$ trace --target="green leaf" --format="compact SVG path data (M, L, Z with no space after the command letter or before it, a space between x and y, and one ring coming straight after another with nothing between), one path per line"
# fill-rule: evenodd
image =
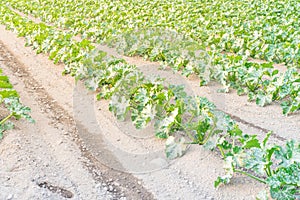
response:
M19 97L19 93L18 95L17 91L13 90L1 90L0 93L0 97L1 95L2 99L9 98Z
M289 165L288 167L280 168L272 176L267 178L267 183L270 187L270 191L272 198L277 199L292 200L296 199L297 192L300 185L300 164L299 162Z
M260 191L258 195L256 196L256 200L269 200L268 195L266 190L262 190L264 191Z
M167 117L161 120L158 120L155 124L155 135L159 138L167 138L169 135L172 128L172 126L176 124L176 118L178 114L178 108L175 108Z
M185 139L183 137L178 140L180 141L176 142L175 139L176 138L172 136L168 137L168 138L166 142L166 146L165 150L167 158L170 159L174 159L183 155L186 150L187 146L185 143Z
M300 145L296 142L293 140L286 142L286 147L277 146L276 150L275 151L275 155L276 159L280 160L280 166L287 167L295 162L299 162L300 164Z
M232 128L234 129L228 130L228 132L232 137L237 136L242 136L242 132L243 134L242 130L237 126L239 125L236 125Z
M118 120L120 120L124 121L126 117L128 110L129 112L130 105L130 101L128 100L123 96L120 97L120 96L113 95L109 104L109 110L114 113Z
M5 124L0 124L0 141L3 137L3 135L6 130L10 130L14 128L14 124L13 123L8 121L8 122L3 123Z
M272 131L269 131L265 137L262 144L263 144L262 148L265 148L268 141L272 133Z
M262 149L258 148L252 148L247 151L246 152L246 157L244 160L246 170L247 169L249 169L253 171L258 174L263 175L264 175L265 171L265 166L267 163L265 156L265 152Z
M0 80L0 88L12 88L13 86L7 81L9 80Z
M33 123L35 122L30 115L31 109L28 107L21 104L18 98L5 98L4 101L4 103L6 107L13 115L16 119L24 118L25 119L31 123Z
M272 96L263 94L261 93L259 93L256 97L256 104L262 107L264 107L266 105L270 104L272 101Z
M228 184L233 176L234 168L234 162L233 157L229 156L225 158L224 165L225 175L221 177L218 177L216 181L214 183L214 187L219 187L219 186L221 183L226 184Z
M254 137L251 137L251 139L247 140L244 146L243 147L248 149L251 148L256 147L257 148L261 148L260 143L258 139Z

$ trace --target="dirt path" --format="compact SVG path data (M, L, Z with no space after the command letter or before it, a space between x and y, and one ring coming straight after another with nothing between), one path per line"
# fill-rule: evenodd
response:
M151 126L144 130L136 131L128 121L118 122L108 110L108 101L95 101L95 95L85 90L81 83L75 84L72 77L60 75L63 70L63 65L53 65L45 55L37 55L30 48L24 47L24 40L5 30L0 25L0 64L5 74L9 75L14 86L20 93L23 103L32 108L32 115L37 120L37 124L29 124L23 121L16 122L18 129L8 132L0 143L0 183L0 199L62 199L70 196L74 199L138 199L226 199L230 200L255 199L256 194L265 186L245 177L237 175L229 186L214 189L213 182L218 176L223 174L222 161L217 154L205 150L199 146L191 146L185 156L174 161L170 161L165 158L163 152L164 141L154 138ZM207 97L215 103L219 109L228 113L240 122L241 128L246 132L264 135L268 130L275 130L272 142L281 142L287 138L295 137L300 125L299 114L284 118L280 113L279 105L273 105L266 108L260 108L252 103L248 103L244 97L238 97L234 94L220 94L215 92L217 85L199 88L197 78L186 79L169 71L158 71L156 64L144 61L140 59L125 57L127 61L138 66L146 75L158 74L171 83L184 84L190 93ZM114 53L112 50L99 46L104 50Z

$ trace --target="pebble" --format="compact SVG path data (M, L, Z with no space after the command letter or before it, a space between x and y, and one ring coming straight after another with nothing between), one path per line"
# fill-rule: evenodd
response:
M13 196L15 195L10 194L7 196L7 200L9 200L13 199Z
M115 187L116 186L120 186L120 183L116 182L114 182Z

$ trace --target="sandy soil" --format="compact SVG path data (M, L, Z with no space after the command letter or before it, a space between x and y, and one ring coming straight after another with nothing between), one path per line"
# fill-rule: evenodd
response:
M143 130L135 130L129 121L121 122L117 121L108 110L108 101L96 101L94 94L87 91L81 83L75 84L72 77L62 76L63 65L53 65L46 55L37 55L30 48L24 47L24 40L5 30L0 25L0 64L5 74L9 75L14 86L20 93L24 103L32 108L32 115L37 120L36 124L29 124L23 121L16 122L17 129L7 132L4 139L0 143L0 181L0 199L62 199L66 198L81 199L199 199L237 199L255 199L256 194L265 187L246 177L237 175L229 185L216 190L213 186L213 182L218 176L223 174L222 161L218 154L207 151L198 145L191 146L183 157L172 161L167 160L163 154L164 142L154 138L151 125ZM246 97L239 97L233 93L221 94L216 92L218 86L215 82L206 87L199 87L197 78L193 77L187 79L169 70L159 71L157 63L146 62L139 58L132 58L124 57L129 63L136 64L147 76L158 75L165 77L167 82L185 85L189 93L205 96L215 103L219 109L229 114L238 121L245 132L260 134L262 138L268 130L273 130L272 142L282 143L285 139L292 138L299 139L300 117L299 113L287 117L281 116L281 109L276 104L263 108L258 107L253 103L247 102ZM114 50L99 45L99 48L116 55Z

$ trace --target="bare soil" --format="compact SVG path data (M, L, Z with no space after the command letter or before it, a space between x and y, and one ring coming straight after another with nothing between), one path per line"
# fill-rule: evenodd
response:
M164 153L164 141L156 139L153 135L153 129L151 125L143 130L135 130L129 120L122 122L117 121L108 110L108 101L97 101L94 94L86 90L81 82L75 83L72 77L61 75L64 65L55 65L44 55L36 55L34 51L24 45L24 40L0 26L0 66L19 92L23 103L32 108L32 116L36 120L36 124L29 124L24 121L16 121L16 129L6 132L4 139L0 141L0 199L124 199L226 199L230 200L253 199L265 186L241 175L237 175L229 185L215 189L212 184L218 176L223 174L223 163L218 154L208 151L197 145L191 146L183 157L172 161L165 158ZM259 134L261 138L270 130L274 131L271 142L283 143L287 139L294 138L299 140L300 117L299 113L286 117L282 116L280 107L276 103L263 109L247 101L247 97L238 97L234 92L226 94L217 93L218 84L213 83L205 87L198 87L199 80L195 77L185 78L168 69L163 71L159 70L158 64L145 61L140 58L123 57L131 64L135 64L148 76L158 75L165 78L167 83L184 84L189 94L194 94L204 96L215 103L218 109L227 113L238 121L243 131L253 134ZM100 45L98 48L118 56L114 50Z

